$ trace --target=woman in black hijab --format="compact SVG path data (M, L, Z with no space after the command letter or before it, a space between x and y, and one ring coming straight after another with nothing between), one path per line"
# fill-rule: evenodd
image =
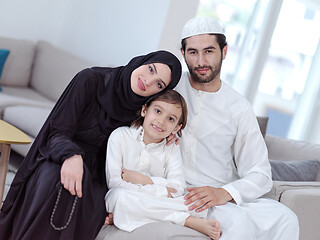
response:
M127 65L115 68L97 67L83 70L75 76L59 99L39 133L19 169L9 191L0 213L0 239L11 240L64 239L62 240L81 239L89 240L95 238L104 222L106 216L104 198L107 191L105 175L106 144L111 131L120 126L129 126L136 117L137 112L148 99L161 91L175 88L181 76L181 66L179 60L171 53L164 51L157 51L149 54L133 58Z

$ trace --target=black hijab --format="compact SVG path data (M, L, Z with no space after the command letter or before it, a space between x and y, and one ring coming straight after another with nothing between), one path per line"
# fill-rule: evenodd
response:
M131 88L131 75L134 70L140 66L152 63L159 63L166 64L171 70L171 81L168 85L165 90L172 89L176 86L181 76L181 65L179 60L172 53L162 50L154 52L152 52L146 55L138 56L134 58L125 66L110 69L110 72L106 73L104 81L101 81L98 86L98 100L101 106L102 111L100 117L101 128L108 133L119 126L125 125L129 125L133 120L137 118L137 111L141 109L142 106L151 96L146 97L140 96L133 92Z

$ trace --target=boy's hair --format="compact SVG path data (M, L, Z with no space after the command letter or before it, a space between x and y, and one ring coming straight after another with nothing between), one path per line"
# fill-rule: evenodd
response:
M178 125L182 124L180 129L177 133L180 138L182 135L182 129L184 129L186 125L187 121L187 105L184 99L177 91L173 90L168 90L160 94L154 96L149 99L145 104L147 108L150 106L153 101L161 101L172 104L180 105L182 112L179 120L178 121ZM143 124L144 119L145 118L140 115L136 120L132 122L131 126L138 128Z

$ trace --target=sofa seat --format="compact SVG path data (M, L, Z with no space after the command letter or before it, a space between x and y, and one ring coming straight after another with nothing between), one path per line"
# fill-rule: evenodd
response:
M40 130L44 122L48 116L51 110L51 108L46 108L35 106L24 106L18 105L20 106L12 106L8 107L5 109L3 119L8 122L17 127L20 129L24 129L25 133L31 136L36 136Z
M40 94L36 91L30 88L18 87L9 87L3 86L2 88L2 92L0 92L0 117L2 118L6 107L19 105L34 106L42 107L47 108L51 108L54 106L54 102L46 98Z
M23 98L24 101L35 101L34 105L35 104L36 104L40 106L47 106L52 108L54 104L54 101L50 100L46 97L41 94L37 91L31 88L25 87L15 87L3 86L2 89L2 95L5 95L5 97L11 96L12 97L19 98L19 99Z
M3 119L13 125L20 129L23 129L24 133L26 133L33 141L40 130L43 124L51 111L51 107L45 107L25 105L26 106L18 105L10 106L5 108L3 115ZM12 144L12 148L21 155L25 155L30 148L31 144L23 145L16 144Z

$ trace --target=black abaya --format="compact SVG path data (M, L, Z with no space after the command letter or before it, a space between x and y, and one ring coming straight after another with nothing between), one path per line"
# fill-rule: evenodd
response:
M94 68L84 70L76 75L58 101L45 123L20 167L13 181L0 213L0 240L75 239L94 239L103 224L106 215L104 197L107 191L105 180L105 156L107 140L110 134L116 127L128 125L136 118L136 113L149 97L141 97L132 92L130 85L131 72L136 68L146 63L157 62L168 64L172 71L171 76L172 80L167 89L172 89L177 84L181 74L181 67L178 59L163 50L135 58L125 67L113 68ZM60 231L56 230L51 226L50 221L60 187L60 171L64 160L76 154L80 154L83 158L84 170L82 185L82 197L77 200L74 211L72 209L75 199L68 191L62 188L61 196L53 217L55 227L61 227L66 225L71 212L73 212L70 224L64 229Z

